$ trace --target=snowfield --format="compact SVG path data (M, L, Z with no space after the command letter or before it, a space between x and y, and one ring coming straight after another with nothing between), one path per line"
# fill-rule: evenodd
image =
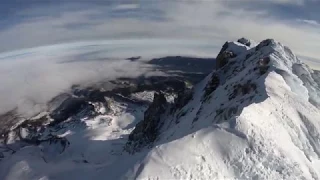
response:
M227 42L217 59L223 61L222 66L217 68L203 80L193 88L192 97L184 106L168 111L161 116L162 124L159 124L160 130L155 141L142 149L129 153L123 149L130 133L134 130L136 124L143 121L145 111L148 107L127 103L123 103L112 100L111 111L101 110L102 114L91 118L83 119L79 123L65 122L66 128L55 132L58 136L66 138L69 143L62 151L59 143L24 146L13 153L3 152L2 159L0 153L0 179L7 180L28 180L39 179L43 180L96 179L106 180L125 179L158 180L169 179L194 180L231 179L296 179L315 180L320 179L320 92L319 77L293 54L289 48L274 40L270 39L257 44L245 45L238 42ZM131 95L136 99L141 99L152 102L153 92L142 92ZM169 96L167 101L171 101L174 97ZM10 146L14 147L15 143L13 139Z

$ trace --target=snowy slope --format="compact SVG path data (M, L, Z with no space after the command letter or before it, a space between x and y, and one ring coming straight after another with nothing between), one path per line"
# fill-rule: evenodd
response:
M114 163L121 155L123 146L126 141L125 137L131 132L137 122L141 119L146 108L145 106L139 106L125 102L118 102L112 99L106 99L110 105L108 112L103 113L92 118L79 114L80 119L75 121L71 119L62 123L57 126L47 126L45 130L38 133L43 140L53 135L67 140L67 145L62 148L63 143L56 141L51 141L48 143L42 143L34 146L30 145L22 146L18 140L10 142L7 146L15 150L12 155L10 151L3 154L6 156L0 160L0 179L10 179L14 180L33 179L90 179L95 176L97 171ZM15 144L21 145L23 149L19 149ZM104 107L102 106L100 111L105 112ZM100 179L106 179L103 175ZM113 178L109 175L112 180Z
M237 56L228 60L228 64L215 71L196 87L193 99L181 111L187 112L184 116L177 119L176 116L171 117L174 125L170 124L167 130L165 125L155 148L150 151L135 173L138 179L320 179L320 111L316 106L318 101L319 85L312 82L312 71L298 60L288 48L273 40L267 40L252 48L246 47L236 42L230 42L225 51L233 51ZM207 98L204 90L211 82L214 76L220 80L219 84ZM269 66L265 73L262 66ZM303 71L296 69L300 66L304 67ZM265 60L270 61L264 65L261 61ZM305 82L304 78L309 78L309 82Z
M83 119L77 123L71 125L66 122L60 125L68 125L66 129L60 130L55 133L58 137L66 139L69 143L62 151L59 143L42 143L38 145L26 146L0 159L0 179L44 179L169 179L313 179L320 179L320 142L319 77L298 59L288 48L274 40L266 40L258 44L243 41L237 42L227 42L222 49L217 58L219 66L210 74L190 91L182 91L175 100L176 104L163 102L163 98L158 102L154 101L146 111L146 107L128 103L118 102L109 98L111 111L103 113L93 118ZM131 146L130 136L138 135L151 135L156 138L137 146ZM131 95L135 98L151 100L154 95L148 92ZM151 124L145 120L152 120L153 128L145 127ZM141 139L132 138L131 141L141 142ZM136 123L139 128L134 131Z

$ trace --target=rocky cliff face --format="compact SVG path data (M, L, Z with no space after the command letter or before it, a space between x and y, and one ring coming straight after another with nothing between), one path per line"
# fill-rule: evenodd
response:
M248 49L252 46L251 42L248 39L242 38L235 42L225 42L225 43L222 47L216 58L216 69L219 69L228 63L231 59L235 58L235 57ZM241 46L238 45L241 44Z
M146 146L150 145L157 139L159 135L159 131L163 124L163 120L164 122L163 116L168 106L167 107L168 104L164 94L160 93L156 93L155 92L153 101L145 112L143 120L137 124L135 128L129 136L128 141L124 149L128 151L128 152L133 153L140 150L142 148Z

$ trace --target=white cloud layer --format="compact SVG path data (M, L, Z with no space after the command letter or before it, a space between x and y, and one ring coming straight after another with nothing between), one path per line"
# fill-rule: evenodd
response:
M135 9L139 8L139 4L121 4L116 6L112 9L117 10L126 10Z
M0 114L18 107L19 112L28 115L33 114L45 108L45 103L55 96L60 93L69 91L71 86L75 84L88 85L96 83L100 81L115 79L119 77L136 77L142 75L148 76L151 75L166 75L165 73L158 71L150 65L145 64L145 59L167 55L189 55L210 56L214 55L207 51L195 51L188 46L191 42L185 41L163 40L145 40L142 39L138 40L95 41L82 43L77 43L49 46L18 51L0 54L0 103ZM144 59L132 62L125 58L141 55ZM199 42L199 46L207 46L204 44ZM187 52L182 54L176 52ZM196 42L192 41L192 46Z
M294 51L305 56L320 57L319 46L320 35L319 28L309 26L308 24L294 21L279 20L269 15L267 10L250 10L235 6L231 6L223 1L158 1L144 2L143 0L142 4L121 4L108 7L97 7L61 13L57 16L35 16L15 25L0 31L0 40L6 44L0 47L0 51L36 46L59 43L106 39L113 39L168 38L191 40L211 40L214 45L221 45L223 41L235 39L244 36L258 41L267 38L274 38L280 41L294 49ZM29 9L19 12L19 15L40 14L44 12L43 8L36 8L32 10ZM302 0L270 0L274 3L296 3L303 2ZM316 21L303 21L315 24ZM114 9L121 10L125 10L118 12ZM124 11L129 9L133 11Z
M320 25L317 21L313 20L301 19L296 19L299 21L307 24L316 26L320 26Z
M70 46L52 46L48 48L39 48L17 52L10 54L20 53L20 56L12 56L8 53L0 55L0 108L2 112L20 104L41 104L58 93L64 91L74 83L99 81L104 78L115 78L123 75L130 76L137 76L149 71L141 68L141 63L120 60L114 61L92 61L106 57L127 57L139 55L163 55L176 54L206 56L214 56L226 40L235 40L242 36L258 41L268 38L273 38L289 46L296 54L317 59L320 55L320 32L318 26L309 26L317 24L315 20L292 20L278 19L271 15L267 9L249 9L234 5L235 1L142 1L138 4L112 4L108 6L90 6L74 10L59 12L60 6L46 7L33 7L17 11L15 17L28 17L0 29L0 51L6 51L43 45L70 42L88 42L83 44L77 43ZM280 4L289 4L302 7L306 1L300 0L270 0L269 3ZM72 63L58 63L62 61L78 60L84 57L84 60ZM72 9L74 5L69 3L64 9ZM85 46L85 44L98 44L98 46ZM243 0L243 2L255 2L251 0ZM94 56L86 57L93 52ZM103 39L108 40L96 42Z
M306 0L270 0L271 2L279 4L286 4L299 5L303 5L305 1Z

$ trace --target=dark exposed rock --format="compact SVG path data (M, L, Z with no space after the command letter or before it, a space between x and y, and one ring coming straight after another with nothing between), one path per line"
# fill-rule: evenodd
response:
M80 98L75 98L71 97L62 102L62 104L52 112L51 111L50 117L55 120L51 125L53 125L61 122L66 120L73 115L77 114L79 112L85 108L87 108L93 105L88 104L84 99Z
M13 109L15 110L12 110L0 115L0 140L5 137L10 130L10 128L23 119L25 118L19 117L21 116L17 113L17 109Z
M192 89L186 89L183 91L179 91L178 94L177 98L175 100L175 109L180 109L186 105L192 98L193 97L193 93Z
M256 84L249 82L248 82L244 84L237 84L233 86L233 91L229 96L229 100L233 99L239 95L245 95L256 90L257 86Z
M146 63L153 65L152 66L156 69L164 72L171 75L171 80L173 76L182 81L188 81L192 83L193 84L195 84L202 80L207 74L211 73L212 69L216 67L215 66L216 62L214 58L201 58L193 57L173 56L168 56L166 57L153 59Z
M223 46L222 47L222 48L219 53L220 54L227 50L227 49L229 46L229 42L225 42Z
M205 93L204 92L204 97L202 98L206 99L213 91L215 91L220 84L220 80L218 74L214 73L213 73L211 77L211 79L208 83L204 89Z
M261 75L267 72L268 68L270 67L268 66L270 62L270 57L266 57L261 59L258 61L258 67Z
M220 55L219 53L216 59L216 65L217 69L221 68L222 67L228 63L229 59L236 57L236 56L233 52L229 51L226 51L222 52Z
M137 57L132 57L125 59L128 60L132 61L136 61L142 58L140 57L142 56L135 56Z
M252 53L248 53L246 56L246 59L249 59L253 54L253 52L250 52Z
M7 141L4 142L5 146L5 151L10 151L13 153L26 146L39 146L44 154L45 155L51 156L55 154L61 154L70 144L70 142L65 137L61 137L54 135L51 134L51 133L43 135L41 129L46 128L46 126L42 124L42 128L38 128L31 126L35 124L29 124L27 123L31 121L25 121L24 123L18 126L11 131L12 135L16 136L15 137L16 143L14 144L7 144ZM27 132L27 134L23 133L21 132ZM24 134L25 136L22 135Z
M219 69L228 63L229 59L232 58L237 57L235 56L237 55L232 52L227 50L229 46L229 42L225 42L225 43L222 47L222 48L216 58L216 69Z
M145 91L160 91L168 93L175 93L185 88L185 79L181 79L176 77L166 76L154 76L150 77L140 77L137 79L126 79L126 81L128 81L130 85L126 86L127 87L115 88L113 89L104 93L107 97L113 94L120 94L124 96L129 96L133 93L135 93ZM191 84L193 84L193 82L187 81ZM117 80L121 82L123 80Z
M193 95L193 89L188 87L187 87L186 83L183 82L183 83L179 85L180 86L176 89L177 93L177 96L174 101L175 104L173 108L174 110L181 109L183 107L192 99Z
M261 48L269 45L274 41L271 39L267 39L265 40L264 40L257 45L256 47L256 51L260 50Z
M320 88L320 71L318 70L313 70L313 74L312 72L311 75L314 80L318 85Z
M266 57L264 58L263 58L259 60L259 64L260 66L264 66L268 65L270 61L270 57Z
M260 69L260 73L261 75L266 73L269 68L269 66L262 66L258 69Z
M188 110L182 110L184 111L180 111L176 116L176 124L177 124L181 121L179 121L181 117L185 116L186 115Z
M88 88L84 89L76 88L74 89L73 90L73 94L76 96L80 97L85 98L89 101L96 102L105 102L104 94L105 93L97 89Z
M254 90L256 89L256 84L252 84L249 83L245 84L242 86L242 93L243 95L248 94Z
M241 85L237 85L233 86L233 92L230 94L229 95L228 99L231 100L235 98L236 96L240 94L241 90Z
M28 120L27 120L21 123L17 128L26 128L33 131L37 131L35 130L43 126L47 123L49 122L49 120L47 116L45 115L36 119Z
M67 99L72 97L72 95L68 93L63 93L59 94L51 99L47 104L49 112L50 111L52 111L57 108Z
M251 44L250 40L249 40L245 38L241 38L236 41L244 45L248 46L252 45Z
M144 120L143 120L137 124L135 128L129 136L128 142L127 143L125 147L125 150L131 153L138 151L143 147L152 144L157 138L159 134L160 129L163 124L161 121L161 116L165 112L167 104L166 98L165 98L164 94L160 93L155 93L153 102L145 112L144 115Z
M232 107L229 107L217 109L216 112L215 123L220 123L229 119L234 116L238 113L238 107L236 106Z
M31 134L26 137L22 137L21 134L21 132L18 132L18 134L20 141L24 142L30 145L41 145L39 144L46 145L58 145L60 150L59 153L62 153L65 149L70 143L65 137L60 137L50 134L45 137L46 138L39 136L41 135L37 133L35 129L29 129L32 127L28 127L28 129L30 133ZM21 128L19 128L18 131L21 131Z

